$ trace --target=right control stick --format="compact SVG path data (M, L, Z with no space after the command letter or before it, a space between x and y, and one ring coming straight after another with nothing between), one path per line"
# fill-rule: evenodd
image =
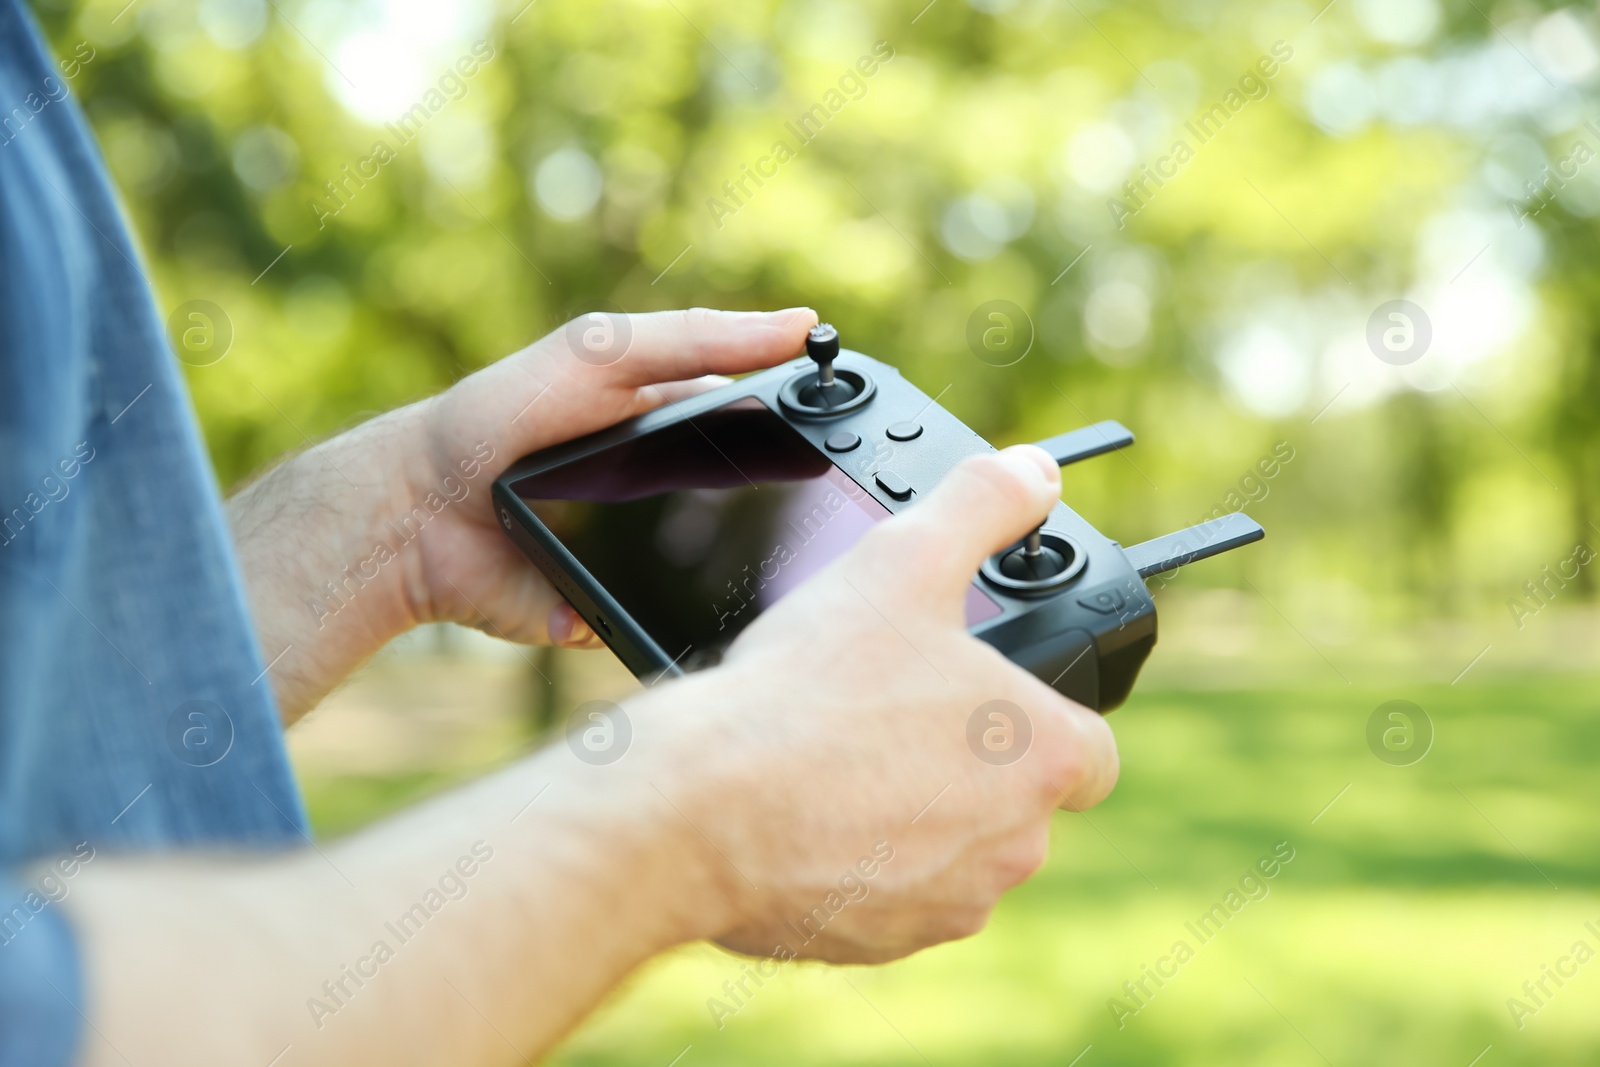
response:
M1020 542L984 561L980 571L991 584L1016 594L1030 595L1046 593L1061 587L1077 577L1087 563L1087 557L1078 544L1065 535L1044 531L1042 524Z
M1000 573L1016 581L1029 582L1047 581L1057 576L1066 569L1069 561L1062 551L1044 543L1042 524L1030 533L1021 545L1003 554L999 563Z

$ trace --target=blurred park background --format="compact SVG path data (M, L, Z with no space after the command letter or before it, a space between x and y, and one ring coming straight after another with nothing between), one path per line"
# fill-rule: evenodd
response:
M1136 449L1067 472L1066 500L1125 544L1242 504L1270 530L1267 542L1161 582L1162 642L1134 699L1114 716L1125 765L1119 792L1095 813L1059 816L1055 853L1041 877L1007 897L986 934L880 970L789 967L719 1027L707 1005L742 963L703 945L652 964L550 1059L554 1064L1472 1064L1592 1064L1600 1054L1600 964L1525 993L1581 941L1600 951L1595 580L1589 564L1600 538L1600 21L1594 8L1496 0L1136 0L746 0L463 0L34 0L70 86L94 126L150 261L163 312L209 300L232 336L223 359L182 356L221 484L229 487L284 451L441 388L587 310L810 305L998 445L1116 417L1140 435ZM397 641L290 735L318 831L334 836L524 752L576 703L634 685L608 654L519 650L449 627ZM1252 866L1284 841L1296 859L1120 1029L1111 1004ZM1391 699L1417 705L1409 752L1368 741L1369 718Z

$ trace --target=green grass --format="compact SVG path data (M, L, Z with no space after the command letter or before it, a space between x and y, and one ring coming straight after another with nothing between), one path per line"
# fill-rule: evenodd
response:
M566 1066L665 1065L689 1045L678 1067L748 1064L1019 1065L1080 1065L1438 1065L1465 1067L1489 1045L1478 1066L1592 1064L1600 1055L1600 959L1585 966L1518 1030L1505 1002L1581 939L1600 950L1585 921L1600 925L1600 832L1600 722L1591 678L1543 677L1486 685L1383 690L1348 687L1242 693L1148 692L1113 715L1124 763L1115 796L1088 815L1058 814L1051 860L1034 880L1009 894L981 935L880 969L788 965L719 1030L706 1005L743 961L701 944L657 960L634 978L551 1059ZM1366 721L1378 703L1409 699L1426 709L1437 730L1430 754L1411 767L1389 767L1366 746ZM1207 944L1185 928L1283 840L1295 848L1295 858ZM1119 1029L1106 1003L1182 938L1195 956ZM430 785L410 781L383 793L368 782L358 806L410 796ZM336 786L311 802L315 812L331 811Z

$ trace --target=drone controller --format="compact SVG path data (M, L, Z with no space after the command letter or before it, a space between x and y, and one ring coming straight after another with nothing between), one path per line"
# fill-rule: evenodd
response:
M912 506L963 458L995 449L888 365L841 347L834 327L820 323L809 334L804 358L523 458L494 483L497 517L509 535L637 677L674 676L715 664L739 633L765 609L852 546L873 524ZM1124 549L1059 501L1030 535L984 561L965 597L968 630L1066 696L1104 713L1124 701L1156 639L1155 606L1143 579L1260 539L1263 528L1240 512ZM1134 436L1117 422L1100 422L1038 443L1062 466L1128 446Z

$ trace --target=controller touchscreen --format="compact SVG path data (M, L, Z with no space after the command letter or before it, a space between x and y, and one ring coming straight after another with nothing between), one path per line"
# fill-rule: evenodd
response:
M737 634L769 606L849 548L889 511L760 401L748 397L515 481L513 489L557 538L669 656L688 669L715 662ZM975 585L969 588L965 607L968 626L999 614L1000 607Z

